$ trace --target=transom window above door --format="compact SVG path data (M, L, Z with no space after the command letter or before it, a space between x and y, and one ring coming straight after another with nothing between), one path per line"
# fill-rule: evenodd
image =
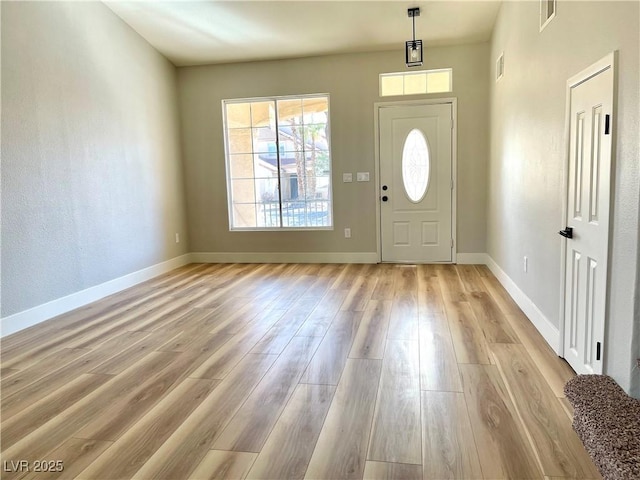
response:
M386 73L379 74L379 93L381 97L390 96L395 96L442 93L451 92L453 85L451 68L428 70L404 72Z
M229 219L230 230L332 229L333 225L332 212L330 138L329 130L329 96L314 95L225 100L223 107Z

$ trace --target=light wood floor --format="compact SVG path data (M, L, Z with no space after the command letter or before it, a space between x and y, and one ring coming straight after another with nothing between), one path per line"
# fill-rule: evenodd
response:
M167 479L215 478L326 479L485 479L600 478L570 425L570 408L563 396L563 384L575 374L552 351L485 266L311 265L191 265L2 340L2 478ZM34 473L35 460L63 461L63 473ZM16 472L19 460L30 461L30 472Z

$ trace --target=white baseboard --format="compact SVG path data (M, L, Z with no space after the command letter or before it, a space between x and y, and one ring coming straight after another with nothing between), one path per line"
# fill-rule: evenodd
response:
M491 271L537 329L551 347L556 353L560 353L560 334L559 330L539 309L535 304L497 264L488 254L487 257L487 265Z
M198 252L190 254L192 263L378 263L378 256L376 252L316 252L312 253L304 252Z
M138 284L191 262L191 254L186 254L166 261L86 289L32 308L0 319L0 336L5 336L78 308Z
M487 265L488 256L486 253L457 253L456 260L456 264Z

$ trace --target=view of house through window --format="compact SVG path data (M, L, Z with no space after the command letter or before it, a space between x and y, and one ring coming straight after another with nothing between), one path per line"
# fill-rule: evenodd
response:
M230 226L231 230L244 229L304 228L332 228L330 139L329 134L329 97L325 95L309 95L307 96L266 98L246 100L227 100L223 102L225 122L225 140Z

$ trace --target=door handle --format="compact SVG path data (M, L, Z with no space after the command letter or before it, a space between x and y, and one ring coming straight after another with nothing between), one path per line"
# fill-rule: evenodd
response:
M573 228L571 227L566 227L565 229L558 232L560 235L566 238L571 239L573 238Z
M387 185L383 185L382 188L383 191L386 191L388 189Z
M387 202L388 200L388 196L384 195L384 197L383 195L381 199L383 202Z

